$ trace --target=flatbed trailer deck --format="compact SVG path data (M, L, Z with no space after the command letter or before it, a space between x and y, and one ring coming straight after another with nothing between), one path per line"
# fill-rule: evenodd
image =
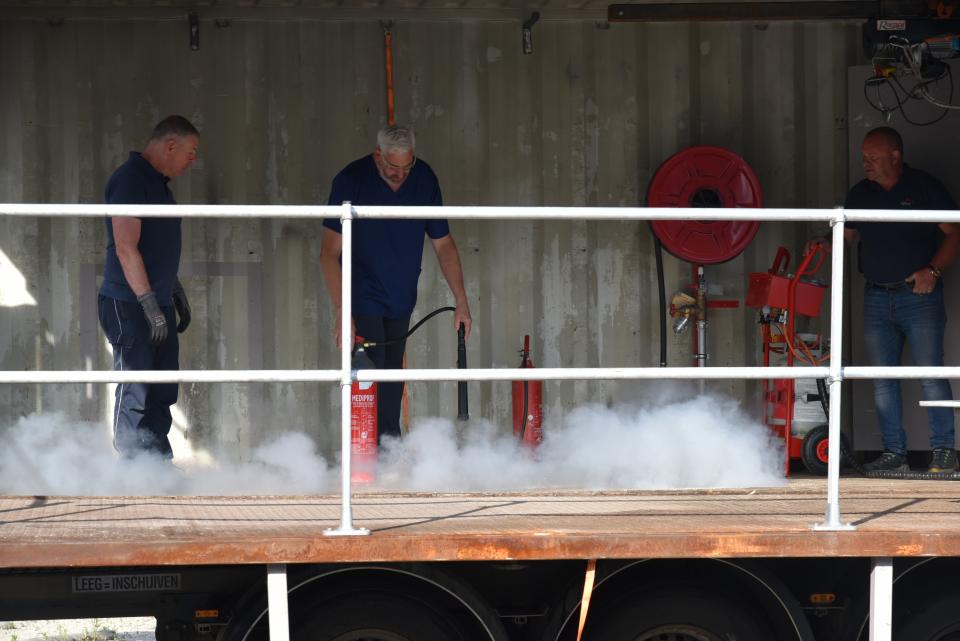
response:
M735 489L597 492L571 491L477 494L358 493L353 501L355 522L373 531L370 537L328 537L323 530L338 526L340 498L329 496L155 497L0 497L0 568L23 568L289 563L459 561L626 558L851 557L960 556L960 483L847 478L841 482L842 519L857 527L852 531L813 531L813 525L823 520L824 479L792 479L782 487Z

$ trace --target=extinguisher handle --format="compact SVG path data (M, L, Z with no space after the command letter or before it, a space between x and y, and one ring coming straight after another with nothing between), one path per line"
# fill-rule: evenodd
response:
M466 381L458 381L458 420L469 420L468 403L468 393ZM461 322L458 329L458 350L457 365L458 369L466 369L467 365L465 341L465 325Z
M788 267L790 260L790 253L784 246L779 246L773 264L769 271L770 274L776 275Z

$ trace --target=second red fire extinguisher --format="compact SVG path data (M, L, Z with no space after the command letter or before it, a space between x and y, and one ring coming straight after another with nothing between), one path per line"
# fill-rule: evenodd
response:
M512 386L513 416L513 429L515 437L523 444L532 447L537 447L543 439L542 416L542 381L513 381ZM533 362L530 358L529 335L525 335L523 348L521 352L521 361L520 368L534 368Z
M352 406L351 417L351 480L355 483L366 484L371 483L375 480L378 444L378 418L377 383L354 381L351 387ZM363 338L358 336L355 343L352 361L352 370L373 369L374 365L362 346Z

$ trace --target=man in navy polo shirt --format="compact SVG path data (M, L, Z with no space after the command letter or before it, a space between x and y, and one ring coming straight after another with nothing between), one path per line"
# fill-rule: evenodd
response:
M847 222L844 235L849 245L859 241L859 265L866 279L864 298L864 341L873 366L900 366L904 344L909 343L914 366L942 366L944 329L946 320L942 274L953 262L960 248L960 234L954 224L903 222ZM845 208L884 210L906 209L921 210L955 210L956 205L944 186L930 174L906 165L903 160L903 142L898 132L887 126L869 131L862 142L862 159L866 178L850 188ZM908 472L906 436L902 426L902 400L899 380L875 379L874 384L875 406L885 452L880 457L864 466L867 471ZM953 410L946 408L928 408L932 455L928 471L934 473L957 471ZM921 379L925 400L945 400L953 398L949 381L942 379Z
M181 251L181 218L108 217L106 221L107 243L103 282L99 290L98 307L100 325L113 348L114 368L118 370L179 370L177 333L182 333L190 323L190 310L184 290L177 276ZM130 153L128 160L112 174L104 191L107 204L176 204L167 182L181 174L195 162L200 136L188 119L175 115L166 118L156 125L144 151ZM146 452L172 459L172 450L167 436L172 422L170 407L177 401L177 384L127 384L117 385L114 412L114 446L125 458ZM181 317L178 325L175 312Z
M454 329L463 324L468 339L472 323L458 251L445 219L414 220L398 219L358 219L353 223L352 332L346 339L358 334L371 341L390 341L403 336L407 331L416 300L425 236L429 237L442 272L455 299ZM372 153L349 164L334 178L328 203L336 206L348 201L355 205L418 206L442 206L442 195L436 175L426 162L416 157L414 133L408 126L387 126L378 132L376 149ZM327 218L324 222L320 260L324 278L336 314L335 341L339 347L343 332L340 325L341 285L340 257L342 245L340 220ZM378 385L378 440L384 436L400 437L400 411L403 383ZM377 368L401 369L405 343L370 349L370 356Z

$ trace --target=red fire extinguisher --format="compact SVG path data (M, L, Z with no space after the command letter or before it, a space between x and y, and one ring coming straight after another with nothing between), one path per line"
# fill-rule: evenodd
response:
M378 445L378 422L377 413L378 407L377 386L376 382L367 382L353 381L351 388L352 405L351 418L351 479L353 483L366 484L372 483L375 479ZM358 336L355 340L355 345L352 357L352 369L373 369L374 365L362 346L363 338Z
M532 447L537 447L543 439L542 416L542 381L513 381L512 386L513 416L513 429L515 437L523 444ZM530 358L529 335L525 335L523 348L520 353L522 358L520 368L534 368L533 362Z

